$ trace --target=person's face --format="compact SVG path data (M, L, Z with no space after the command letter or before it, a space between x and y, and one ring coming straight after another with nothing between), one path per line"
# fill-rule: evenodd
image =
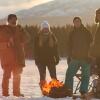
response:
M47 28L43 28L43 30L42 30L44 33L48 33L49 31L49 29Z
M17 22L17 21L16 17L11 17L13 18L9 19L8 24L14 26L16 26Z
M100 24L100 14L99 12L96 16L96 17Z
M74 25L75 28L79 28L81 25L82 24L80 19L76 19L73 21Z

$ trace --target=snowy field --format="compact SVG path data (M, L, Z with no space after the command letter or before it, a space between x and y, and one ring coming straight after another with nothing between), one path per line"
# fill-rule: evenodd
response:
M20 97L18 98L13 96L12 93L12 83L11 85L12 81L12 77L10 81L10 86L9 88L11 96L9 97L2 97L2 93L1 95L2 91L1 86L2 79L2 75L3 73L1 67L0 70L0 100L55 100L55 99L44 97L42 95L38 84L39 82L39 74L36 66L34 62L34 60L26 60L26 66L23 71L21 83L21 91L25 96L24 98ZM57 76L60 81L64 81L65 79L65 75L67 67L67 64L66 59L64 60L65 59L61 60L59 64L56 68L57 68ZM64 98L58 99L56 100L72 100L72 98L68 97ZM47 80L49 81L51 80L47 69ZM93 99L91 100L95 100L97 99ZM81 99L76 99L79 100Z

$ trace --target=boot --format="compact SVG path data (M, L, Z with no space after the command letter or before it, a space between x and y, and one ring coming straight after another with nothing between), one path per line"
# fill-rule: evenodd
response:
M9 79L3 77L2 84L2 95L7 97L8 95L9 97L9 91L8 93L9 87Z
M16 93L12 95L15 95L13 96L20 97L24 97L24 94L18 93Z
M83 94L81 91L81 99L86 100L91 100L92 95L88 93L83 92Z
M21 78L19 74L15 76L13 76L13 95L19 97L21 96L24 97L24 94L21 94L20 89L20 82Z
M39 84L41 91L43 95L47 95L47 94L43 89L44 85L48 84L47 83L45 80L41 80Z

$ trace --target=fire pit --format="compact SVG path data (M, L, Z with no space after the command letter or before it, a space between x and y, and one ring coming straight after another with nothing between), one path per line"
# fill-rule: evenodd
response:
M42 87L42 89L41 89L44 96L46 96L54 98L63 98L67 96L71 96L72 92L72 91L65 87L62 81L61 83L59 80L53 80L48 83L45 83Z

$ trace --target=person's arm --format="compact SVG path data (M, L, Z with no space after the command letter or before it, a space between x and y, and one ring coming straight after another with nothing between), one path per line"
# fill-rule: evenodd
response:
M90 31L86 30L87 34L88 39L87 37L88 41L88 42L90 46L88 56L89 62L92 64L90 65L94 65L95 61L95 57L92 56L93 50L92 52L93 46L93 39L92 35Z
M87 30L88 38L88 39L91 45L93 42L93 38L91 32Z
M54 58L57 66L57 64L58 64L60 59L58 49L58 42L56 37L53 32L52 36L55 44L54 47Z
M58 48L57 43L54 48L54 55L56 63L57 64L58 64L60 59L58 51Z
M71 60L72 50L72 32L70 32L69 35L67 43L67 63L69 64Z

